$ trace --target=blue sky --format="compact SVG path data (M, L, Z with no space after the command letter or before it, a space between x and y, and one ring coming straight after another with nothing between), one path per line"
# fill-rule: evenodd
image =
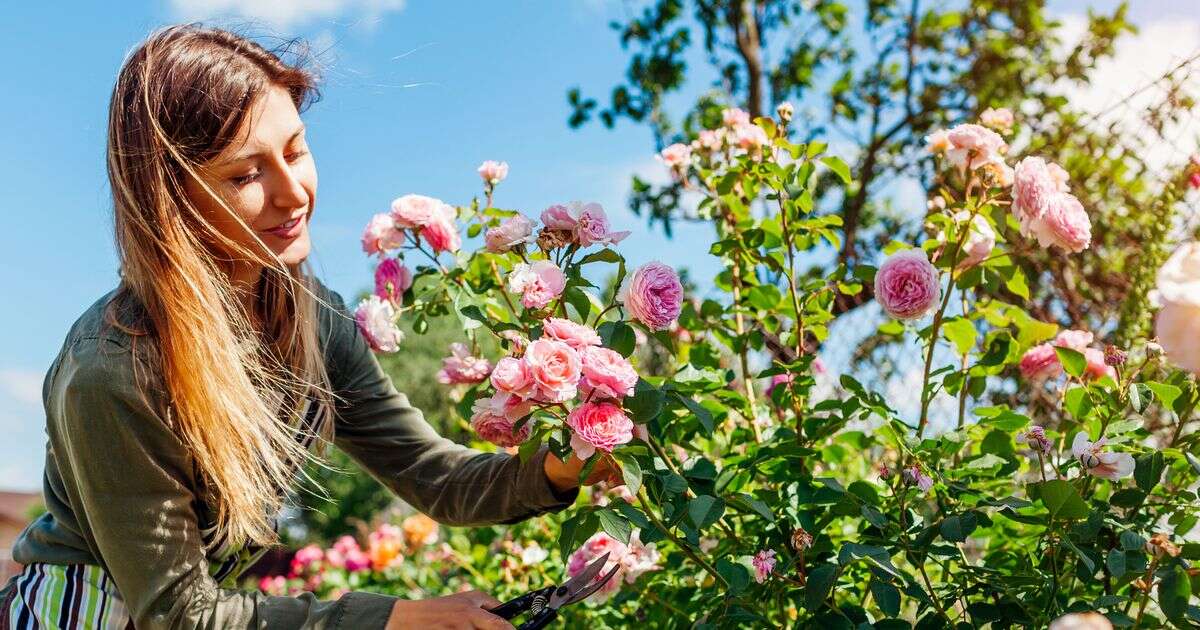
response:
M331 287L349 295L367 285L370 269L357 239L366 220L400 194L416 192L463 204L477 190L475 167L484 159L507 160L512 170L498 192L497 204L535 214L550 203L576 199L602 202L617 228L636 231L621 249L635 264L655 258L690 270L704 284L718 270L706 254L709 227L682 225L669 242L624 207L630 174L657 174L648 131L625 123L612 132L594 124L576 132L567 127L566 89L579 84L590 95L603 95L624 72L626 58L607 22L625 13L624 2L597 0L552 0L492 3L385 0L163 0L110 2L13 3L0 11L8 28L0 43L2 58L10 60L0 78L0 131L6 150L0 153L0 214L8 224L0 233L0 279L9 298L0 316L0 437L0 487L33 488L39 486L44 445L41 381L76 316L118 281L111 232L111 207L104 170L105 114L112 82L127 51L156 26L186 18L219 18L218 24L243 24L247 12L276 32L303 36L328 49L323 99L307 112L308 136L319 169L320 185L312 229L317 270ZM1165 0L1138 1L1132 14L1139 23L1185 22L1196 28L1176 44L1186 53L1200 40L1200 10ZM1113 2L1053 2L1066 15Z

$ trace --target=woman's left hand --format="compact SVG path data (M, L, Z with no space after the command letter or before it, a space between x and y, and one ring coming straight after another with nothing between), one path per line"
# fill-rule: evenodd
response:
M572 453L565 463L552 452L548 452L545 458L543 467L547 477L555 489L561 493L580 486L579 477L585 462ZM611 488L624 484L620 467L611 456L604 455L600 461L596 464L584 482L584 485L591 485L601 481L606 481Z

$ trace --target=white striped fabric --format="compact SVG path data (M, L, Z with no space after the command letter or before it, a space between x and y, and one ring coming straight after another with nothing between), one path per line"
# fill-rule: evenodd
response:
M16 589L7 611L0 611L0 628L16 630L66 629L107 630L124 630L133 626L123 601L106 573L98 566L81 564L57 565L35 563L27 566L14 578Z

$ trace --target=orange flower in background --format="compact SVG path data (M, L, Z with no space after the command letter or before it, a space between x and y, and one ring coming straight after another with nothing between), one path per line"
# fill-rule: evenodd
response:
M416 514L405 519L402 524L403 534L409 549L413 549L436 542L438 534L438 523L423 514Z
M400 529L393 525L383 524L375 531L370 533L367 554L372 566L375 570L383 570L402 560L404 536Z

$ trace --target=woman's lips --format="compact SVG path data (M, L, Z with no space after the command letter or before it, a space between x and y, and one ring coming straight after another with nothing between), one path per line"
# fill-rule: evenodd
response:
M264 233L270 234L282 238L293 238L299 234L302 228L302 224L306 215L302 215L270 230L264 230Z

